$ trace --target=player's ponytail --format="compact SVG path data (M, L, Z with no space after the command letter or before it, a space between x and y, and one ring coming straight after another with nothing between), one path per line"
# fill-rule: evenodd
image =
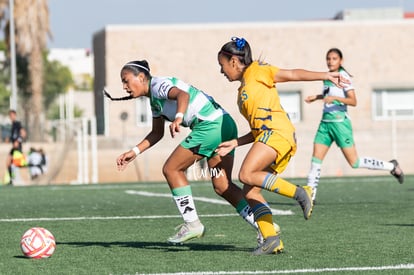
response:
M115 98L113 97L104 89L103 91L104 95L105 96L111 100L112 101L120 101L133 99L133 97L131 95L122 97Z

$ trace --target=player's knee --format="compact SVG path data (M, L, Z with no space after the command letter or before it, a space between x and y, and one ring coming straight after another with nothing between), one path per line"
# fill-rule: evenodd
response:
M162 171L162 172L164 176L164 177L168 178L171 174L173 171L173 169L169 166L171 165L165 164L164 165Z
M247 172L242 169L239 173L239 179L242 183L246 184L251 185L252 180L252 176L250 175L253 173Z

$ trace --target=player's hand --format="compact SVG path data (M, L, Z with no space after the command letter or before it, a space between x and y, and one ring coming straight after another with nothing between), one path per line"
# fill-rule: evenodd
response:
M342 88L343 88L349 85L350 84L350 80L346 78L341 74L338 72L328 72L327 75L328 75L327 78L329 80L337 86L337 87Z
M134 151L132 150L129 151L124 153L119 156L116 161L118 170L121 171L123 171L130 162L136 158L136 155Z
M182 121L182 118L179 117L175 119L169 126L171 137L173 138L177 135L175 134L180 132L180 125Z
M336 99L336 97L331 96L327 96L323 99L324 103L330 104L333 103Z
M217 154L223 157L227 155L229 153L235 148L238 146L237 141L237 139L235 139L227 141L220 143L215 151Z
M311 103L315 101L316 100L316 96L315 95L311 95L311 96L306 97L304 101L307 103Z

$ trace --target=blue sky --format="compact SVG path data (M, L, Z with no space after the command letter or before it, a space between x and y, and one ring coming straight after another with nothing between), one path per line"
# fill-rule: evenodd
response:
M53 37L49 44L49 48L91 48L93 33L103 29L105 25L114 24L157 24L180 23L233 22L282 21L293 21L327 19L331 18L344 9L355 8L401 7L406 11L414 12L414 0L287 0L283 1L275 0L208 0L202 1L192 0L69 0L49 0L50 24Z

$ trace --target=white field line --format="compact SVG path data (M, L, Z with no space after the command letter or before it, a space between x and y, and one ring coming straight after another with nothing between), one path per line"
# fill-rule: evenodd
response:
M306 269L284 270L262 271L218 271L214 272L210 271L198 272L189 272L167 273L156 273L146 274L136 273L133 275L230 275L253 274L288 274L311 273L336 272L352 271L354 272L375 271L398 270L410 270L414 269L414 263L410 263L408 264L403 264L391 266L383 266L361 267L352 267L330 268Z
M112 216L106 217L102 216L80 217L72 217L50 218L46 217L34 218L16 218L4 219L0 219L0 222L20 222L43 221L74 221L97 220L120 220L143 219L155 219L176 218L180 218L180 215L150 215L148 216ZM201 217L218 217L239 216L235 213L233 214L218 214L202 215L198 215Z
M74 221L97 220L120 220L143 219L155 219L176 218L180 218L180 215L148 215L144 216L107 216L109 217L102 216L80 217L49 217L27 218L6 218L0 219L0 222L21 222L44 221ZM145 196L154 197L164 197L171 198L171 194L159 193L154 193L143 191L126 190L125 192L128 194ZM195 200L217 204L228 205L228 202L224 201L225 200L212 199L204 197L194 197ZM221 217L238 216L237 212L230 214L202 214L198 216L202 217ZM274 215L293 215L293 212L289 210L283 211L284 210L271 209Z
M134 195L138 195L150 197L164 197L171 198L171 194L160 193L156 193L144 191L126 190L125 192L128 194ZM223 200L209 198L203 197L193 197L193 199L197 201L201 201L214 204L229 205L229 203ZM271 207L272 214L275 215L293 215L294 213L290 210L286 210L272 209Z

